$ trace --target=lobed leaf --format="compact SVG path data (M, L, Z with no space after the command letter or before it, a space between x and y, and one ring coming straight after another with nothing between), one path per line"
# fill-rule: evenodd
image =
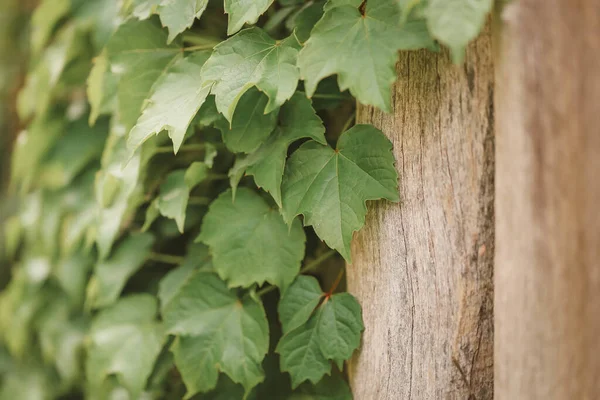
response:
M211 52L201 51L192 54L184 58L178 59L172 64L167 69L152 86L151 93L143 108L142 113L136 124L129 133L127 144L130 155L151 136L166 130L173 142L174 154L178 152L190 123L204 102L211 88L201 86L200 74L201 69Z
M331 247L339 251L347 261L351 263L350 244L353 233L363 226L366 214L366 201L383 198L393 201L399 201L398 186L398 176L394 166L394 158L391 151L392 145L382 132L369 125L357 125L342 134L335 149L313 142L308 142L301 146L288 160L282 184L283 214L285 220L289 225L299 213L304 215L304 224L313 226L317 235Z
M156 359L161 349L163 340L163 332L161 327L155 319L157 308L156 298L147 294L138 294L123 298L112 307L102 311L95 317L91 327L88 346L88 353L86 363L86 375L92 389L98 390L109 375L115 374L120 382L128 391L131 398L138 398L146 386L146 382L151 373Z
M202 69L202 77L204 84L211 87L211 93L214 94L217 108L230 123L239 100L246 91L255 86L267 95L269 100L264 110L265 115L272 112L292 96L297 86L299 73L296 66L299 44L293 35L281 41L274 40L260 28L254 27L242 31L215 47L212 55Z
M243 174L253 175L257 186L270 193L278 205L281 206L281 184L287 156L288 147L294 142L303 138L310 138L322 144L327 144L324 136L325 130L322 122L313 109L310 101L300 93L296 93L288 102L283 105L279 114L280 122L279 128L255 151L246 157L238 157L230 172L230 182L234 193Z
M188 391L187 398L198 392L204 392L216 387L219 371L225 372L234 382L243 384L247 393L265 378L261 363L268 350L269 337L267 320L262 304L249 297L240 300L214 273L198 272L185 283L163 310L164 321L168 332L178 337L172 349L175 357L175 362L181 372Z
M375 106L390 113L391 84L396 80L395 67L399 50L410 50L422 48L433 48L434 44L428 33L423 21L416 21L410 24L400 25L401 14L396 0L368 0L363 15L359 9L361 0L332 0L326 4L324 15L315 26L298 57L298 64L309 98L315 91L318 83L324 78L334 74L338 75L339 86L342 91L348 89L361 103Z
M198 239L209 246L215 269L221 278L227 281L230 287L240 286L245 287L266 282L284 288L290 284L299 272L301 262L304 257L305 235L299 222L294 223L288 228L277 210L269 205L262 197L249 189L239 189L234 202L231 190L223 192L210 206L204 218Z

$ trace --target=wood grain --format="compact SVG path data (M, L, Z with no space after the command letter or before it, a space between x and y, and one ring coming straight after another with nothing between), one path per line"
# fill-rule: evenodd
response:
M358 122L375 124L393 141L400 181L401 204L382 202L370 203L365 227L353 239L353 264L348 266L348 288L362 304L366 328L361 348L351 362L349 372L354 398L358 400L422 400L459 399L480 400L493 398L493 305L494 203L493 62L490 31L487 27L482 36L468 48L464 67L452 65L447 54L435 54L427 51L401 53L397 66L398 80L393 89L393 114L386 114L371 107L359 107Z
M600 399L600 17L600 0L521 0L510 3L503 11L497 77L497 230L495 296L496 317L495 348L495 390L498 399L589 400Z

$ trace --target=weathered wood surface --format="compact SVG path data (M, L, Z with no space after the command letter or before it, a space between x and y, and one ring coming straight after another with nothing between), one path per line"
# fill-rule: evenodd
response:
M361 349L351 361L350 378L355 400L439 400L443 399L480 400L493 398L493 295L494 213L493 202L494 182L493 83L494 75L490 33L488 29L468 49L464 66L453 66L447 54L438 55L423 51L402 53L397 68L399 78L393 89L393 114L387 114L369 107L359 107L358 122L374 123L392 140L400 179L401 205L384 202L370 203L366 226L353 240L353 264L348 266L348 288L362 303L366 328Z
M495 352L496 398L502 400L591 400L600 399L600 0L521 0L512 2L503 12L497 75L497 151L495 308L496 312Z

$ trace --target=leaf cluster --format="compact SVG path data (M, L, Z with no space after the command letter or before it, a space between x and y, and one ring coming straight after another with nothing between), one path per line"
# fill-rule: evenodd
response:
M354 99L390 111L390 92L398 50L438 49L438 42L450 46L457 60L481 27L491 1L347 0L214 0L43 0L31 17L30 69L18 99L18 114L26 126L17 139L12 158L11 186L21 199L19 210L6 224L8 258L13 265L12 278L0 296L0 398L179 399L301 399L344 400L353 398L344 376L344 364L358 347L364 326L358 300L343 291L344 261L352 262L351 236L364 225L368 200L398 201L398 179L390 140L372 125L354 125Z

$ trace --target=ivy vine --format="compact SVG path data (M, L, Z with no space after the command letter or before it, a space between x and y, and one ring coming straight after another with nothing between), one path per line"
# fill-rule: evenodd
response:
M398 50L450 48L455 61L461 62L466 44L478 34L492 5L492 0L223 0L42 0L30 21L30 69L18 99L18 114L28 127L18 135L12 157L11 186L21 199L19 211L6 223L7 257L13 265L11 281L0 295L0 399L88 398L93 399L352 399L343 366L359 346L363 325L360 305L352 295L343 292L343 261L351 262L351 236L364 225L368 200L398 201L398 180L390 141L372 125L354 125L354 100L389 111Z

